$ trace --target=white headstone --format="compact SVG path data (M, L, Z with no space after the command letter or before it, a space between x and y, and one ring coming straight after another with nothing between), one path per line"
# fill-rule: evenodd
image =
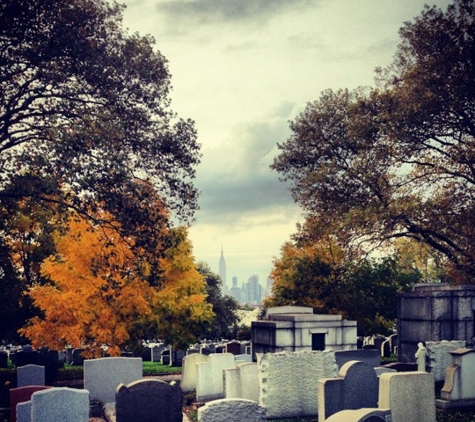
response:
M115 401L115 393L117 386L121 383L126 385L143 377L143 364L141 358L112 357L107 358L93 359L84 361L84 388L90 392L91 400L98 400L104 403Z
M226 369L223 371L224 375L224 384L225 398L238 398L250 400L257 402L259 402L259 391L258 376L257 363L243 363L239 364L234 368Z
M183 358L182 367L182 376L181 380L180 385L183 391L191 391L196 389L197 371L197 363L209 362L209 357L206 355L198 353L193 353L195 354L188 355Z
M396 373L388 373L382 374L379 378L379 408L391 408L392 422L435 422L436 418L435 403L434 378L431 373L419 372L400 372Z
M208 362L200 363L197 364L196 400L199 402L207 401L224 398L223 370L229 368L234 368L236 365L233 353L221 353L219 354L212 354L208 356Z

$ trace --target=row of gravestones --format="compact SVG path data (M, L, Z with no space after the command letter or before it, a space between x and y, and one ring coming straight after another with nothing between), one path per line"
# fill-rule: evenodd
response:
M393 334L387 337L382 335L376 335L364 337L357 337L357 348L362 349L376 349L380 351L382 357L389 357L393 354L397 354L397 348L398 334Z
M314 415L318 413L319 421L383 421L390 414L393 422L435 422L434 387L433 374L421 372L396 372L381 368L374 369L371 361L348 360L341 365L337 374L331 376L338 366L335 352L316 352L273 353L261 355L258 363L239 365L255 368L260 391L256 401L235 397L216 400L212 398L199 412L199 420L209 422L223 420L222 416L227 414L226 420L261 421L264 416L268 418L288 418ZM143 380L142 375L142 360L138 358L106 358L85 361L84 372L84 386L87 393L87 405L91 399L104 403L109 422L146 422L152 413L155 421L168 420L181 420L182 388L155 380ZM32 421L61 420L57 412L62 411L62 419L80 421L85 407L84 394L75 396L70 390L52 389L55 393L40 391L33 393L28 403L16 407L20 422ZM469 402L475 400L473 381L475 374L475 350L462 348L451 352L453 363L447 370L449 376L442 391L447 400L460 405L460 399ZM229 372L236 363L231 360L232 354L206 356L211 364L224 360L227 355L228 362L221 362L222 372ZM30 382L42 382L33 378L32 373L39 370L36 366L28 367ZM22 400L26 399L24 387L11 390L11 395L22 393ZM188 371L187 359L191 361L197 356L185 357L184 372ZM18 376L24 378L26 369L17 368ZM364 357L366 352L358 351L353 357ZM319 366L327 371L327 377L320 371L314 369ZM65 413L74 413L74 418L66 418ZM166 419L160 419L157 415L166 414ZM11 405L24 402L17 399ZM345 359L350 359L351 354L346 353ZM183 373L182 386L187 376ZM307 378L302 374L311 372Z

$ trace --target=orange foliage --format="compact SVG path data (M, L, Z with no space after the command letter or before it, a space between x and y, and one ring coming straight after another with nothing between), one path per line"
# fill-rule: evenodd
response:
M141 279L134 270L134 256L129 245L112 229L94 228L82 219L71 219L69 230L65 235L56 234L57 255L47 258L42 265L42 275L51 279L51 285L33 285L27 293L33 300L35 305L43 311L44 317L34 317L27 326L20 330L21 334L29 338L35 347L46 346L59 349L68 345L77 348L86 348L86 357L100 356L102 352L101 345L109 346L108 353L113 356L120 354L122 345L129 339L128 331L131 324L139 317L151 315L150 303L154 292L147 282Z

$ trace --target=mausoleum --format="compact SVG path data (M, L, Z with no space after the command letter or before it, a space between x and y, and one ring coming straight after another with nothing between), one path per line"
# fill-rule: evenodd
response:
M418 343L424 341L461 340L466 342L466 347L473 348L475 335L475 285L460 285L456 286L440 283L422 283L414 286L413 292L399 295L398 300L398 320L397 324L398 338L398 357L401 362L414 362Z
M335 350L348 350L357 348L357 326L356 321L343 320L341 315L314 314L314 310L310 307L284 306L268 309L264 320L252 321L252 342L253 358L258 353L263 353L287 351L306 351L330 349Z

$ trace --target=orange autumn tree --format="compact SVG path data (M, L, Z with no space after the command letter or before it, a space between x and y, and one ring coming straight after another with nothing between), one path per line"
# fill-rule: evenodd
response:
M163 339L174 348L184 348L198 339L200 333L204 332L215 316L212 309L212 305L206 301L207 296L205 280L198 270L192 254L192 246L187 236L187 230L183 227L172 229L170 236L170 245L158 262L163 272L161 280L161 288L157 289L153 304L153 313L155 320L157 336Z
M52 281L47 285L32 285L26 293L32 298L34 305L42 311L43 317L33 317L27 326L20 330L21 334L29 338L35 347L46 346L59 349L68 346L86 349L85 353L86 357L100 356L102 352L101 346L107 345L109 355L120 355L122 345L129 339L128 329L137 318L149 315L151 311L150 305L153 290L134 268L134 256L130 245L112 228L91 227L86 220L79 217L71 219L67 233L56 232L56 254L44 260L41 271L42 275Z
M134 239L125 239L117 235L117 227L92 227L83 219L79 217L70 220L69 230L64 233L58 232L56 238L57 254L46 259L42 266L42 275L52 280L49 284L32 286L27 293L44 315L30 319L30 323L19 332L30 339L35 347L46 346L59 349L68 346L85 349L84 357L97 357L102 355L102 347L106 345L110 356L120 355L125 345L131 341L131 334L139 323L160 326L173 317L176 303L180 318L187 317L188 321L181 321L181 325L192 324L195 319L201 323L213 315L205 302L204 281L195 279L189 271L169 264L160 270L160 282L151 282L151 268L157 263L173 261L173 257L163 258L157 253L155 262L145 262L143 257L134 247ZM154 312L162 302L171 304L160 308L161 312ZM186 315L181 311L189 301Z

